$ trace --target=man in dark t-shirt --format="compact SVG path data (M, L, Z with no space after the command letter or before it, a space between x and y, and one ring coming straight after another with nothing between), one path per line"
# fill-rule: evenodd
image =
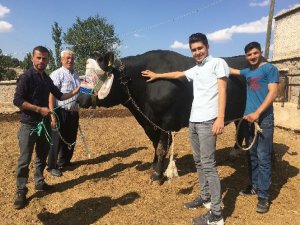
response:
M275 66L262 60L262 53L260 44L257 42L250 42L244 49L246 58L249 64L248 68L241 70L230 68L230 74L235 75L243 75L247 81L247 93L246 108L244 114L244 118L247 122L247 132L249 135L249 143L254 139L254 122L257 122L262 130L257 136L254 144L249 152L249 171L250 185L239 193L243 196L250 195L257 195L258 199L256 210L259 213L264 213L268 212L270 205L270 192L272 161L273 144L274 124L274 120L273 103L277 95L278 84L279 80L279 71Z
M49 142L47 141L46 132L49 132L50 127L50 123L46 124L44 122L45 128L40 132L34 132L39 122L41 122L44 117L48 116L51 112L48 107L49 103L49 93L52 93L57 99L64 100L72 97L79 92L79 87L66 94L61 93L57 87L53 83L50 77L44 72L49 62L49 53L48 49L42 46L38 46L33 49L32 57L33 67L20 76L16 89L13 101L14 105L18 106L21 110L20 117L20 126L18 136L20 151L16 173L17 179L17 196L14 203L14 208L19 209L24 208L26 204L26 195L28 191L26 186L29 174L29 165L31 160L34 147L36 152L36 157L34 179L36 191L48 191L52 189L52 186L48 185L44 180L43 172L45 168L47 156L50 148Z

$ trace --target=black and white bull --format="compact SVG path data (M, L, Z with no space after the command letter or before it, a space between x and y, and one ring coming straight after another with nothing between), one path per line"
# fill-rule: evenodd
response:
M96 99L96 106L111 107L120 104L128 108L141 126L151 141L155 150L154 158L152 166L153 172L151 176L151 180L161 182L163 178L163 174L165 167L164 163L172 138L169 131L178 131L182 128L188 126L189 119L193 97L192 84L186 78L178 80L158 80L154 82L146 82L146 78L142 77L141 72L146 69L159 73L174 71L183 71L195 66L195 61L193 58L184 56L175 52L162 50L154 50L140 55L127 57L121 59L113 65L113 57L112 52L95 59L99 65L98 69L92 69L94 72L98 70L98 75L102 75L106 71L114 75L114 80L108 95L103 100ZM242 117L244 111L246 90L245 82L242 78L230 76L227 86L227 99L225 121L229 121L238 118ZM248 64L243 56L232 57L224 58L228 65L238 69L245 68ZM93 95L80 93L78 98L79 106L85 108L90 107L93 103ZM90 62L87 66L90 72L92 67Z

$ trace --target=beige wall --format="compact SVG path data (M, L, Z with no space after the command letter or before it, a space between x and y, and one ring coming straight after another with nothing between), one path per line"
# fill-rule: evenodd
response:
M12 100L13 102L13 98L15 91L16 85L16 81L1 81L0 84L0 113L12 113L18 111L19 109L13 105Z
M298 59L289 59L272 62L280 71L283 71L282 75L283 74L288 74L288 83L291 84L296 84L300 85L300 58ZM289 86L288 89L288 101L293 103L298 104L300 92L300 86Z
M278 69L285 72L288 76L290 84L300 84L300 5L298 5L293 8L279 14L275 16L275 23L274 46L273 50L272 63L277 66ZM300 92L300 87L294 86L290 86L288 89L288 101L293 103L298 104L298 100Z
M280 60L289 58L300 57L300 5L294 8L276 16L275 17L275 26L274 41L273 56L272 60L277 61L275 60Z

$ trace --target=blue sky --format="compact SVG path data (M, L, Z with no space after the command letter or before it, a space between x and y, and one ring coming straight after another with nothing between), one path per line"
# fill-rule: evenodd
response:
M150 50L159 49L173 50L190 57L191 53L187 46L189 34L200 32L207 34L210 45L210 54L217 56L231 56L244 54L243 49L246 44L251 41L258 41L265 46L267 24L270 5L270 0L152 0L69 0L51 0L47 1L29 0L0 0L0 48L4 53L22 60L27 52L31 52L33 47L41 44L54 50L54 43L51 37L51 27L55 21L61 26L64 33L75 21L76 17L83 19L97 15L106 18L108 23L114 25L116 33L122 41L118 47L122 57L140 54ZM300 3L300 0L276 0L274 14L275 15Z

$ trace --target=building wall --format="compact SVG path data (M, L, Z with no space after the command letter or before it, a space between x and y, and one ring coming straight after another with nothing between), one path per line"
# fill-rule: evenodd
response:
M288 80L289 84L300 84L300 5L298 5L293 8L279 14L275 16L275 22L274 45L273 50L272 63L283 73L288 75ZM288 99L290 102L298 104L300 92L300 86L288 86Z
M0 113L12 113L18 111L20 110L12 104L14 103L12 103L16 87L16 81L1 81L0 84Z
M13 99L16 87L16 80L12 80L10 81L0 81L0 114L3 113L13 113L19 111L19 108L13 105ZM85 76L80 76L81 81L84 77Z
M272 60L277 61L277 60L288 59L296 57L300 57L300 5L276 16L275 17L275 26L274 41L273 56Z
M281 71L281 75L287 74L288 76L288 84L293 85L300 85L300 57L299 59L295 58L296 59L292 59L280 60L275 62L271 62ZM298 104L299 100L300 92L300 86L288 86L288 97L288 101L293 103ZM281 79L282 83L285 79Z

